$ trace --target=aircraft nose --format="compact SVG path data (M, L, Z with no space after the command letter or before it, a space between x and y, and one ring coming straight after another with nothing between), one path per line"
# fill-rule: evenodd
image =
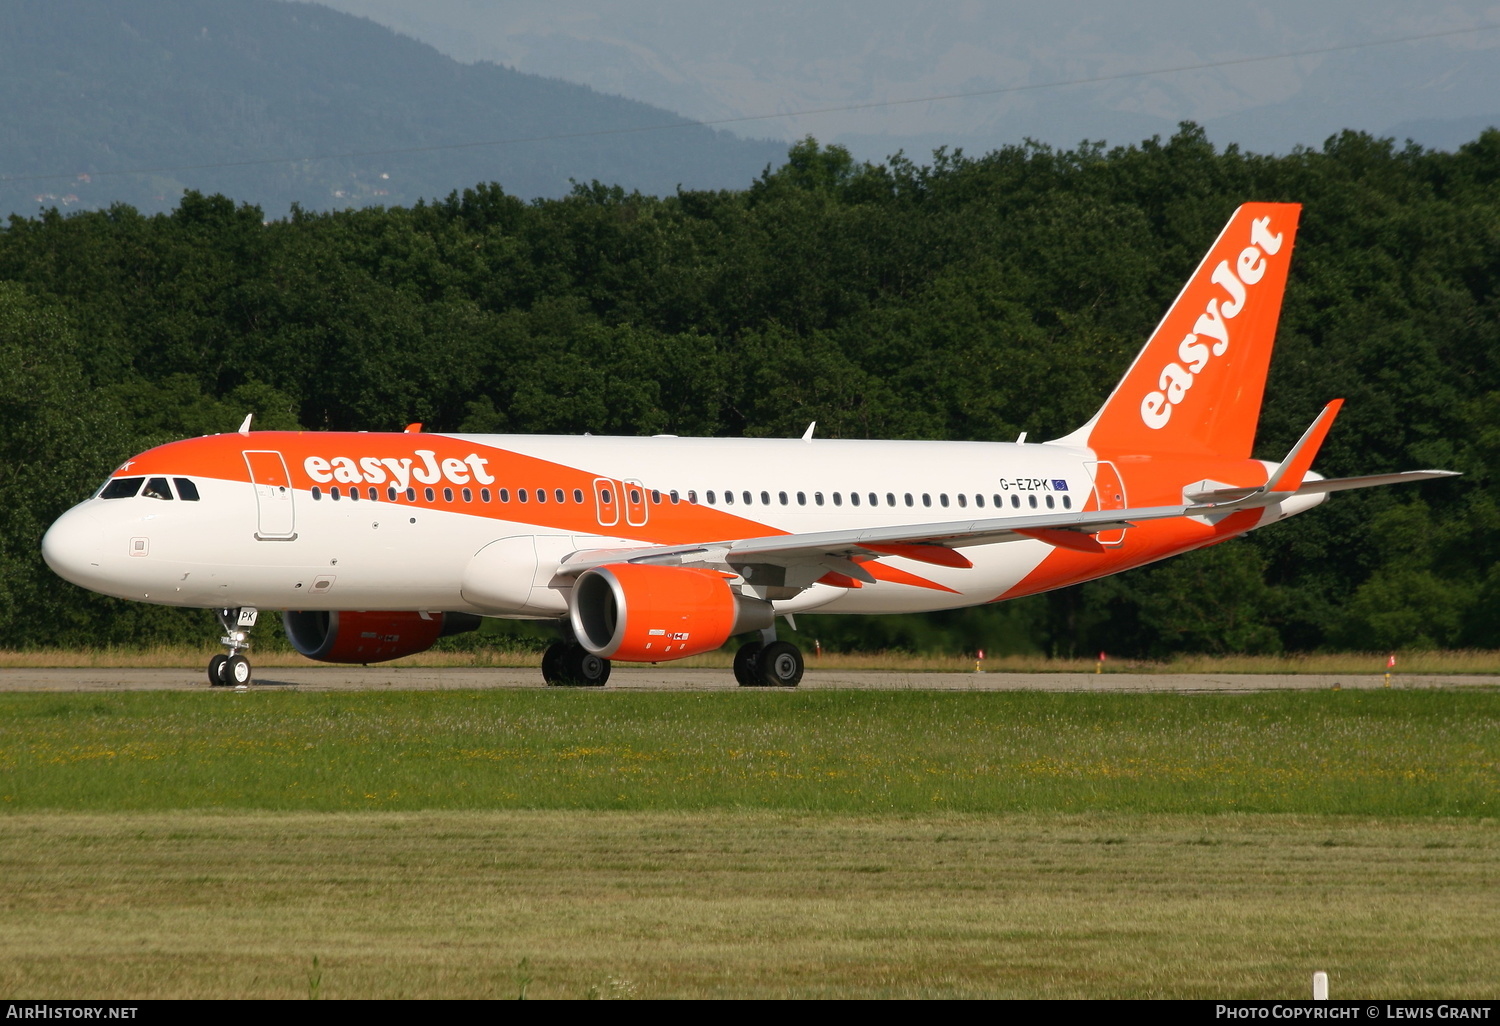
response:
M42 541L42 553L45 561L53 571L66 580L87 588L98 579L104 548L104 535L103 528L92 512L81 507L74 507L58 518L45 534Z

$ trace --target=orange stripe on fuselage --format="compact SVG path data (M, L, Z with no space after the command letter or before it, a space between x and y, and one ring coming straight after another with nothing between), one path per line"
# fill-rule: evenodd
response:
M639 526L627 524L624 495L614 495L618 522L601 526L594 490L595 479L612 477L486 445L435 434L396 433L256 432L249 436L217 435L171 443L141 453L114 473L115 477L169 475L250 482L243 451L279 451L285 458L295 490L306 492L316 485L322 488L376 487L382 502L388 487L399 486L393 471L379 460L411 461L409 486L417 489L421 507L583 534L629 538L653 544L675 544L788 534L783 530L683 499L674 505L665 489L656 503L650 501L651 482L646 482L647 524ZM333 470L334 480L318 481L308 472L307 459L316 458L331 462L341 456L352 463ZM416 470L434 464L440 472L446 459L465 467L453 477L430 482L417 479ZM476 499L479 487L490 487L493 499L488 505ZM484 482L465 458L476 456L479 470L494 481ZM501 487L512 493L508 504L493 500ZM470 488L477 501L462 502L461 488ZM531 501L522 504L514 493L526 488ZM428 486L436 491L433 502L421 497ZM564 489L567 502L556 503L554 491ZM536 502L535 490L545 489L547 502ZM372 473L365 460L376 461L382 473ZM454 500L444 501L442 489L453 488ZM583 503L573 501L574 489L583 492ZM397 504L411 505L399 491Z
M1255 509L1232 514L1214 525L1190 518L1143 521L1125 530L1123 543L1094 553L1055 548L1017 584L991 601L998 601L1041 593L1134 568L1172 555L1224 541L1257 526L1263 511ZM1258 487L1266 482L1266 466L1255 460L1217 460L1143 456L1100 452L1100 459L1111 461L1118 469L1132 508L1182 504L1184 487L1206 478L1239 487ZM1097 498L1091 495L1085 504L1086 511L1098 508Z

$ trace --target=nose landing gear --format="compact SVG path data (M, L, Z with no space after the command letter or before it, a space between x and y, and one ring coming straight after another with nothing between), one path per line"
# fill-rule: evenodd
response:
M207 673L210 686L233 686L246 685L250 682L252 673L249 661L242 653L250 647L248 632L255 624L259 611L252 607L219 608L215 612L225 632L220 642L229 647L229 653L216 655L209 662Z

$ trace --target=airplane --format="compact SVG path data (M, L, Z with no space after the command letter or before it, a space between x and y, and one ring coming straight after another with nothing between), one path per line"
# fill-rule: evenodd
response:
M315 661L367 664L409 655L493 617L556 621L562 636L543 656L542 677L549 684L603 686L614 661L662 663L710 651L743 634L733 670L739 685L796 687L805 672L801 651L777 637L776 622L804 612L888 613L942 610L1026 596L1086 581L1228 540L1311 509L1336 491L1455 476L1433 469L1328 480L1310 468L1343 403L1330 401L1280 464L1250 457L1301 209L1298 204L1256 202L1238 208L1105 403L1089 421L1065 437L1039 443L821 439L811 425L801 438L584 437L391 432L254 432L248 416L239 431L164 444L126 460L90 498L61 515L42 539L43 558L58 575L80 586L124 599L217 610L227 650L208 665L210 685L248 684L248 634L261 609L280 610L292 647Z

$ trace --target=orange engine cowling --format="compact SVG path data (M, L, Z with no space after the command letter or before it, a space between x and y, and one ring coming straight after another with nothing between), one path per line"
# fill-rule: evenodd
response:
M723 573L714 570L640 564L610 564L585 571L575 582L570 602L570 617L578 641L593 655L630 661L656 662L678 659L716 649L733 634L769 627L774 617L771 603L736 594Z
M441 637L473 630L481 624L481 617L473 614L452 612L426 614L402 611L307 611L285 611L283 618L286 635L297 652L311 659L335 663L371 663L389 660L427 650Z

